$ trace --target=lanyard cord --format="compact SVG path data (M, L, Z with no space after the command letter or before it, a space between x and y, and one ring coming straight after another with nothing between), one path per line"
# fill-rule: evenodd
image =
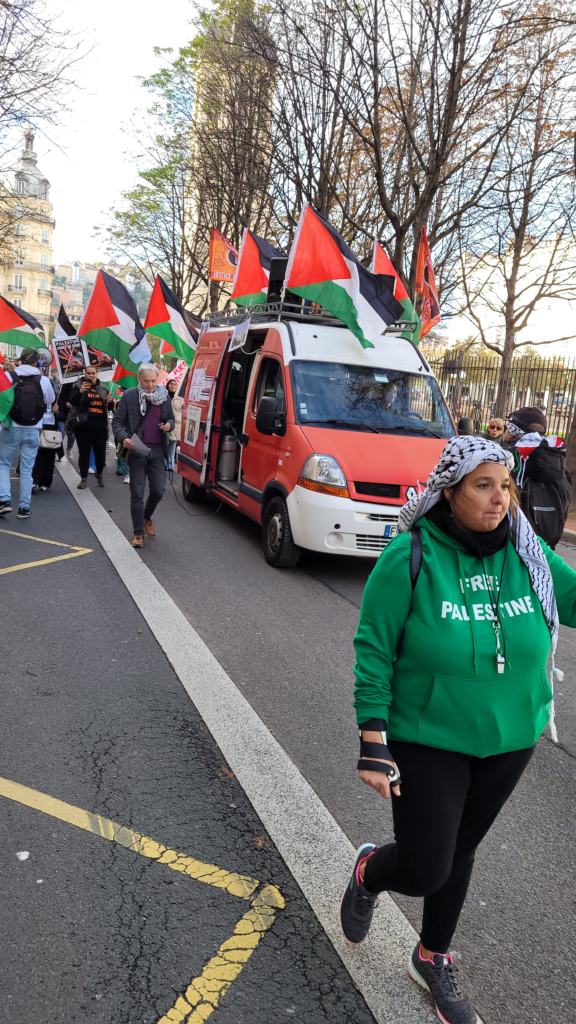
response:
M500 634L501 628L499 618L499 603L503 584L504 574L508 549L508 538L507 540L504 553L504 557L500 577L500 586L498 590L495 603L492 597L492 592L488 586L488 579L483 557L481 553L479 555L483 570L490 602L494 617L492 623L495 633L497 649L497 656L501 654L500 641Z

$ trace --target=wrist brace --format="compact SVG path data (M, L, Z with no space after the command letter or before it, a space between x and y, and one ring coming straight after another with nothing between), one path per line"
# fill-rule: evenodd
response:
M395 762L387 745L386 734L386 722L381 719L372 719L359 725L360 749L360 758L357 765L358 770L374 771L387 774L391 785L399 785L401 781L398 771L394 764L384 764L380 761ZM381 744L362 740L362 731L379 732L382 738Z

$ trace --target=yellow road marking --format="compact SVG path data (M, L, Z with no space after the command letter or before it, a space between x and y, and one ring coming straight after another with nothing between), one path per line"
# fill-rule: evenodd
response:
M9 573L20 570L78 557L88 553L92 553L92 549L86 548L33 536L15 531L4 529L0 529L0 533L14 536L33 541L51 545L64 547L70 549L70 553L63 555L19 564L0 569L0 575Z
M250 908L238 922L231 937L222 944L216 954L204 967L201 975L193 979L183 995L178 997L173 1006L156 1024L202 1024L212 1013L253 952L264 933L274 922L276 910L284 908L284 898L274 885L266 884L257 892L260 882L255 879L202 862L170 849L139 833L112 821L15 782L0 777L0 795L118 844L135 853L140 854L216 888L225 889L232 895L250 902Z

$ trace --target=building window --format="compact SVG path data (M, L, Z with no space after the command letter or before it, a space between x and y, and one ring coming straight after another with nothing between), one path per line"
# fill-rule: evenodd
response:
M14 252L14 264L17 266L22 266L24 262L23 255L23 251L20 249L16 249Z
M20 289L23 287L23 275L21 274L14 274L14 287Z
M44 269L48 268L47 267L47 256L44 252L41 255L41 267Z
M25 190L25 183L23 179L19 178L17 181L17 193L20 194L24 194Z
M22 308L22 300L20 299L15 298L13 304L15 306L19 308Z
M48 230L43 228L42 233L42 243L44 244L48 244Z
M46 290L46 280L47 279L43 278L41 280L41 288L42 290Z

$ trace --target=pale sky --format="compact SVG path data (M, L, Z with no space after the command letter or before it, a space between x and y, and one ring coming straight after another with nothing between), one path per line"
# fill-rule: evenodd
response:
M38 132L35 144L39 166L51 184L50 198L53 204L56 227L53 238L53 263L77 259L89 262L106 259L104 242L94 237L94 226L108 222L107 210L119 201L121 191L134 183L137 173L129 153L137 150L129 132L144 116L151 99L135 77L148 76L162 65L153 53L153 46L177 48L192 39L195 29L189 24L195 10L190 0L164 0L160 3L149 0L99 0L94 4L62 4L62 0L48 0L47 7L61 13L58 23L76 33L85 51L93 46L92 52L76 68L77 87L67 97L68 113L63 113L61 126L46 128L47 137Z

